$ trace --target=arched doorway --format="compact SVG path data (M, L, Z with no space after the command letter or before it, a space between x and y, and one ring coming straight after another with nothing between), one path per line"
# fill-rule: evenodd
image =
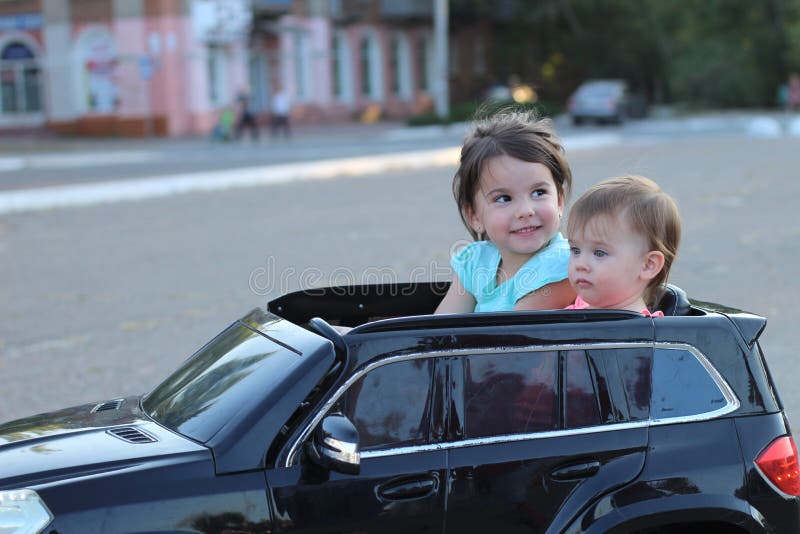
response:
M11 40L0 46L0 113L5 117L41 113L42 109L41 72L34 50L29 44L18 40Z

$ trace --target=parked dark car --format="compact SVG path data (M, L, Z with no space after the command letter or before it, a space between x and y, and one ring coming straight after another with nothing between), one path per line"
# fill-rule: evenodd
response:
M611 79L588 80L580 85L570 97L567 106L573 124L578 125L588 121L618 123L622 122L627 118L643 117L647 114L644 96L630 91L625 80Z
M331 288L288 294L232 324L146 396L117 399L23 419L0 426L0 529L3 533L242 532L519 533L638 532L795 533L800 531L800 490L796 447L758 341L767 321L761 317L714 305L688 301L678 288L667 288L659 306L668 316L654 319L633 312L604 310L519 312L435 316L431 314L446 288L431 283ZM342 336L330 323L357 327Z

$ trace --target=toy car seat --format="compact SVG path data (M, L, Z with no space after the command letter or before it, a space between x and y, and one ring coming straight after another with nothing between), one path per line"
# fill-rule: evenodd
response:
M670 284L665 284L660 287L660 294L656 299L656 304L653 311L662 311L665 316L682 316L689 315L690 311L690 304L685 292L677 286Z

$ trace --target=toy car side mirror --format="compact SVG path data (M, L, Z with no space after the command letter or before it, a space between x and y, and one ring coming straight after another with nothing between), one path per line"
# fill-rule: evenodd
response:
M315 430L312 440L307 444L307 451L312 461L320 467L348 474L358 474L360 470L360 457L358 432L354 425L345 415L333 414L325 417Z

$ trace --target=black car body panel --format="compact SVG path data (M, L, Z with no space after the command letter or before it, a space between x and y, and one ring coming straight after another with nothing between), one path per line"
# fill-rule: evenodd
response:
M48 528L48 532L193 532L268 532L272 527L264 487L263 473L253 472L224 476L215 476L212 460L207 452L205 457L191 457L181 456L144 463L98 477L79 477L34 487L50 508L56 519Z
M713 528L720 532L800 532L800 498L780 492L755 463L760 453L790 431L758 342L765 319L721 306L688 302L675 288L667 291L659 306L668 316L656 319L625 311L553 311L430 316L447 285L402 284L330 288L287 294L236 322L196 353L149 395L81 406L0 425L0 492L25 488L35 491L54 517L46 532L273 532L278 533L391 532L642 532ZM356 328L343 335L315 317ZM355 445L334 433L358 437Z

